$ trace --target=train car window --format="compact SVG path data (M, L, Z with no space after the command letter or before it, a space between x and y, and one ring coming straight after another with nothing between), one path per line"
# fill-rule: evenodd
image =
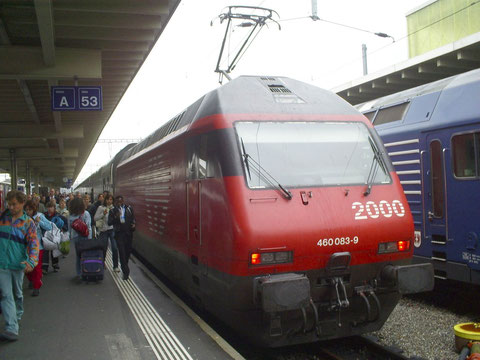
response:
M472 178L478 176L478 167L479 155L476 156L476 148L479 148L478 144L479 138L478 134L468 133L470 134L455 135L452 139L453 167L455 176L459 178Z
M401 104L400 104L383 108L380 109L375 117L373 124L375 126L397 121L403 120L407 110L410 103L406 102Z
M476 167L476 177L480 177L480 133L478 132L476 133L475 134L475 149Z
M444 189L443 163L442 158L442 147L440 141L435 140L430 143L431 165L431 177L432 199L432 205L433 215L438 218L442 218L444 215L444 206L445 202Z

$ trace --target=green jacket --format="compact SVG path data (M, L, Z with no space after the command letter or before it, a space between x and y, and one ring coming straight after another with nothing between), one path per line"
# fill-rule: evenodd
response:
M32 267L36 266L39 260L39 239L38 241L35 222L24 212L23 215L12 224L12 217L8 209L0 215L0 269L20 270L26 268L22 262L27 261Z

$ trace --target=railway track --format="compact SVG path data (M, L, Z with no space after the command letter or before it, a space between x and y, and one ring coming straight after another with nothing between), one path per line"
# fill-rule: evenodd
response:
M410 358L403 355L400 349L390 347L386 347L378 343L375 338L368 336L358 336L349 338L327 341L311 344L306 344L276 349L251 350L243 354L247 360L424 360L419 358Z

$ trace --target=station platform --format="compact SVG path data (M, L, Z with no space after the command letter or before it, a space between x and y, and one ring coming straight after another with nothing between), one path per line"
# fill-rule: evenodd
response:
M110 250L107 254L106 267L104 281L97 283L84 283L75 277L75 252L60 260L60 272L50 272L43 277L43 284L38 297L32 297L26 277L24 283L24 314L20 323L19 341L14 342L0 342L0 359L4 360L89 359L141 360L172 359L176 360L191 359L244 359L154 276L134 257L130 260L131 278L126 281L122 280L122 273L113 272ZM0 331L4 328L4 318L0 316Z

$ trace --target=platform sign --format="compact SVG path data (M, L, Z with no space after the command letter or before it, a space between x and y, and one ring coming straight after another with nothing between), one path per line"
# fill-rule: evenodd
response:
M52 107L52 111L63 111L86 110L103 110L102 87L100 86L52 86L51 91Z
M75 87L57 86L52 86L52 92L51 96L52 100L52 110L55 111L76 110L76 94Z
M90 87L77 87L78 105L78 110L102 110L102 90L101 86L94 86Z

